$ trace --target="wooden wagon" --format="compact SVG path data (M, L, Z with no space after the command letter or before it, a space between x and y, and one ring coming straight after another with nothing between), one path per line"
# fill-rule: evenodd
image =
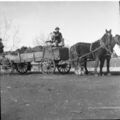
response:
M41 69L42 73L54 73L56 69L56 67L58 71L63 74L69 73L69 72L71 68L70 64L69 63L69 48L65 47L59 47L45 46L42 51L27 53L18 54L17 56L6 56L11 62L12 60L12 63L17 71L22 74L27 73L29 71L31 71L32 66L32 62L34 62L38 64L38 65Z

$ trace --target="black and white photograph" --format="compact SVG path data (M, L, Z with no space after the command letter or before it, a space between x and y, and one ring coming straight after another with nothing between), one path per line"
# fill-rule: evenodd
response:
M62 0L47 0L27 1L20 0L0 1L0 91L0 102L1 120L82 120L115 119L120 119L120 0L110 1L99 1L92 0L86 1Z

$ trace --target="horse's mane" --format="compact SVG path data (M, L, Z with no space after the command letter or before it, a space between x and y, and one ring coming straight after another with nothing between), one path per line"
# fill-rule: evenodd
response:
M104 43L106 45L111 45L112 43L113 36L111 35L110 34L110 38L109 42L106 34L104 34L102 38L98 40L97 40L94 42L93 42L91 46L92 46L91 49L92 50L96 49L96 48L100 47L101 43Z

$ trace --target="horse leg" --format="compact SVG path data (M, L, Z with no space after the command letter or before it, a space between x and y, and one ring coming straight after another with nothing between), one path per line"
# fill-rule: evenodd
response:
M78 74L78 69L76 65L74 68L74 72L77 76Z
M79 74L78 71L79 67L78 66L78 61L74 61L74 65L73 63L74 67L74 72L77 76Z
M75 70L75 74L78 75L82 75L82 71L81 73L82 69L80 66L77 66Z
M79 67L81 68L80 75L84 75L84 66Z
M101 58L100 61L100 73L101 77L103 73L102 71L104 64L105 59L103 58Z
M85 59L84 66L85 70L85 74L88 74L89 73L87 67L87 59Z
M97 71L97 70L99 63L99 58L97 57L95 61L95 66L94 70L95 76L98 76Z
M77 61L77 74L79 75L83 75L84 73L84 67L79 58Z
M0 75L2 71L2 66L0 64Z
M83 68L80 62L78 61L77 67L77 71L78 75L82 75Z
M106 57L107 63L107 75L110 75L110 68L109 70L110 66L110 57L108 57L107 59Z

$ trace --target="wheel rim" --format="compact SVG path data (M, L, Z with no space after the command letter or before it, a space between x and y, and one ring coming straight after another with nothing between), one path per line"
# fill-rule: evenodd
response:
M59 72L63 74L69 73L69 72L71 68L70 64L65 63L65 65L60 65L57 67Z
M26 73L28 68L28 64L26 63L19 63L18 65L17 63L17 68L18 72L22 73Z

